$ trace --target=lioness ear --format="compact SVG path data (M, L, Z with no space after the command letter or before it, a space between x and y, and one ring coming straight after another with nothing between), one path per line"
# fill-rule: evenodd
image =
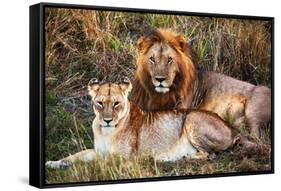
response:
M89 81L88 86L88 94L93 98L95 97L96 93L99 88L99 82L97 78L93 78Z
M128 77L126 77L122 79L120 84L119 84L121 89L122 89L123 92L124 90L126 97L128 94L132 89L132 85Z
M185 53L187 46L188 48L188 44L184 36L184 35L181 34L176 37L178 45L183 53L184 51Z

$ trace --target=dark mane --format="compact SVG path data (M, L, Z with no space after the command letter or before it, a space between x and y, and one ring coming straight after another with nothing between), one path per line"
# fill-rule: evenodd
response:
M140 54L137 61L138 62L138 66L133 84L132 97L132 101L136 104L143 110L147 111L156 110L161 110L174 109L181 102L183 98L188 98L192 94L193 85L195 80L196 72L193 61L192 51L185 40L182 35L179 35L168 30L158 29L159 30L154 30L144 37L140 38L138 42L138 46L143 48L140 49ZM151 81L151 78L147 69L143 63L143 58L151 46L157 42L164 42L169 44L176 51L177 55L181 61L178 63L179 71L176 75L174 82L170 89L170 91L164 94L156 92Z

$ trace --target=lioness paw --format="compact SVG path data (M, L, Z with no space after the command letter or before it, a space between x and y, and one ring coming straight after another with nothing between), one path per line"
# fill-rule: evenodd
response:
M189 156L190 158L188 159L191 159L204 160L208 158L209 154L206 152L200 151L195 154L196 155Z
M68 161L58 160L60 161L47 161L45 165L46 165L47 168L60 169L66 169L72 166L72 163Z
M156 162L157 161L162 162L173 162L179 159L176 157L172 157L166 154L161 154L155 157Z

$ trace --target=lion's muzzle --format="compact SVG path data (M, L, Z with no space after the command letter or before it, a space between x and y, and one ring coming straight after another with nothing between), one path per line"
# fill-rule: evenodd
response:
M165 93L169 91L170 89L166 81L167 80L165 76L155 76L153 80L152 81L155 88L155 91L159 93Z

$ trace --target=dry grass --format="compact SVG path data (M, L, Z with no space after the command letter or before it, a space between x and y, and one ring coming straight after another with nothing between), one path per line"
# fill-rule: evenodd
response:
M85 86L91 77L97 77L103 80L114 81L125 75L132 77L135 70L136 42L139 37L153 28L160 27L166 27L184 33L189 40L197 57L199 67L223 73L236 78L256 84L271 86L271 48L270 23L263 21L248 21L244 20L178 16L116 12L112 12L69 9L47 9L45 17L46 41L46 113L46 160L55 160L93 146L93 137L91 129L91 123L94 117L90 100L86 95ZM268 152L252 156L247 156L238 152L227 152L217 155L216 159L203 161L189 161L185 160L175 163L156 163L150 158L134 159L125 161L117 157L107 161L99 160L89 165L79 163L73 168L67 171L47 170L47 183L71 182L95 180L119 179L165 176L173 176L191 174L205 174L225 172L233 172L259 170L270 170L270 157ZM268 128L263 135L263 142L270 144Z
M48 183L77 182L112 180L125 179L134 179L152 177L167 177L172 176L195 175L240 172L246 172L265 170L270 170L270 159L265 155L255 155L255 157L259 157L259 159L253 159L253 155L251 159L234 152L226 152L226 153L219 155L214 159L202 160L187 160L183 159L177 162L168 162L162 163L154 161L151 157L139 158L134 158L130 160L125 160L119 156L115 156L106 160L102 159L98 159L91 164L83 163L76 163L73 168L66 170L59 170L47 169L47 177Z

